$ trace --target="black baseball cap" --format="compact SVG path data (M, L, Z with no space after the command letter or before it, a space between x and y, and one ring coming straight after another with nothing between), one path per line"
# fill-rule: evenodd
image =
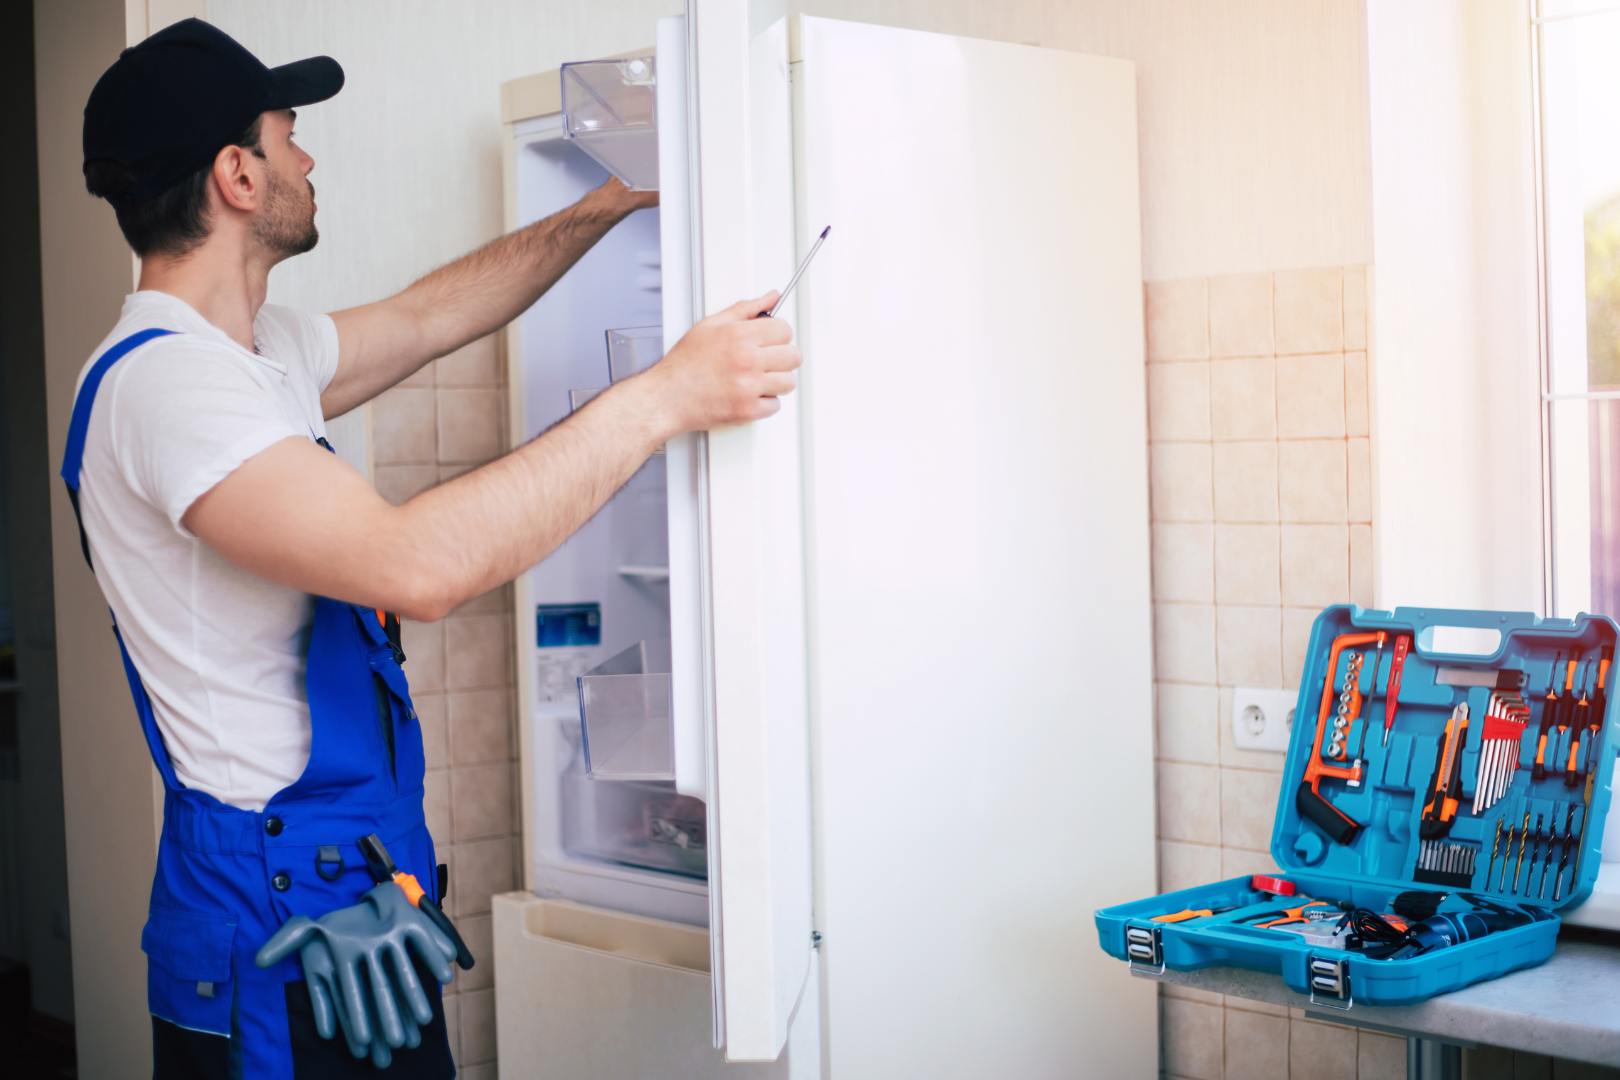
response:
M262 112L317 103L335 95L345 83L341 66L330 57L320 56L270 68L221 30L199 19L190 18L169 26L126 50L98 80L84 110L83 147L86 170L94 161L116 162L129 179L115 191L97 191L117 204L137 204L161 193L190 174L208 165L220 149L239 137Z

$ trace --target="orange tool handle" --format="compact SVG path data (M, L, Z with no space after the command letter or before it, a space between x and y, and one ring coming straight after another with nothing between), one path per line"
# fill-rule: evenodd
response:
M1286 924L1309 921L1303 913L1312 908L1335 906L1326 901L1312 900L1292 908L1284 908L1268 914L1275 916L1263 922L1255 923L1256 928L1267 929ZM1264 914L1256 917L1265 918Z
M1151 921L1162 923L1179 923L1193 919L1212 916L1216 913L1213 909L1186 909L1182 911L1156 916Z
M392 877L393 881L404 891L410 904L414 907L419 907L422 899L426 894L424 890L414 876L403 871L396 870Z
M1460 799L1451 793L1457 790L1461 763L1460 748L1465 738L1469 720L1466 711L1460 715L1455 709L1448 721L1444 732L1442 753L1437 765L1429 799L1422 812L1421 821L1427 826L1448 826L1457 813ZM1442 830L1420 829L1420 835L1430 838Z

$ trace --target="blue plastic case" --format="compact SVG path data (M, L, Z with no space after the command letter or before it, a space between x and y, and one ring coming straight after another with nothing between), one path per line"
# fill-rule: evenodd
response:
M1142 973L1225 965L1277 972L1294 989L1334 1008L1411 1003L1545 961L1554 951L1559 922L1554 912L1585 900L1599 869L1602 834L1612 795L1615 702L1608 692L1609 667L1620 632L1608 616L1544 619L1525 613L1400 608L1392 614L1345 605L1324 609L1312 626L1270 847L1281 876L1297 886L1296 897L1269 897L1242 877L1105 908L1095 915L1101 946ZM1444 893L1441 915L1495 906L1535 920L1405 958L1379 959L1345 947L1337 911L1318 923L1261 929L1256 912L1282 912L1315 897L1387 913L1396 894L1414 891ZM1386 692L1402 635L1411 643L1401 667L1396 717L1385 746ZM1349 720L1343 758L1331 757L1333 724L1342 705ZM1322 768L1351 774L1319 777L1320 801L1308 794L1307 766L1314 757ZM1464 635L1492 642L1466 654L1440 652ZM1571 688L1569 728L1559 733L1566 682ZM1551 724L1542 753L1544 775L1535 777L1544 719ZM1207 909L1218 913L1166 922L1155 918ZM1557 686L1559 703L1547 717L1549 684ZM1442 761L1449 729L1457 752ZM1577 731L1575 771L1567 767ZM1446 824L1447 797L1458 800Z

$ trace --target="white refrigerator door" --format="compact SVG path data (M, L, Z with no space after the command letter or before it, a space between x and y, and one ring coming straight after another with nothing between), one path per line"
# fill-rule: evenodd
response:
M795 77L801 222L833 231L802 287L809 639L815 791L816 907L828 1076L1151 1077L1157 1070L1155 986L1128 975L1098 949L1092 914L1100 905L1155 889L1151 604L1134 71L1130 63L1051 50L804 17Z
M691 791L695 748L707 750L703 792L709 815L710 921L716 1043L731 1061L770 1061L779 1057L811 969L810 819L798 400L790 395L774 418L678 441L670 446L672 567L697 560L700 589L672 591L678 786ZM788 24L782 0L690 0L686 25L684 138L672 138L671 68L663 60L672 30L667 20L660 32L662 206L688 206L691 314L701 317L785 283L793 264L792 121L788 76ZM685 148L687 169L671 183L672 156ZM681 245L666 234L665 268ZM666 338L681 323L666 305ZM704 738L693 731L694 710L701 710Z

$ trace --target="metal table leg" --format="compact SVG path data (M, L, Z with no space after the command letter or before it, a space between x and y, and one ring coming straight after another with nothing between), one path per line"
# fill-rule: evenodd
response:
M1407 1040L1407 1080L1461 1080L1461 1047L1431 1039L1409 1036Z

